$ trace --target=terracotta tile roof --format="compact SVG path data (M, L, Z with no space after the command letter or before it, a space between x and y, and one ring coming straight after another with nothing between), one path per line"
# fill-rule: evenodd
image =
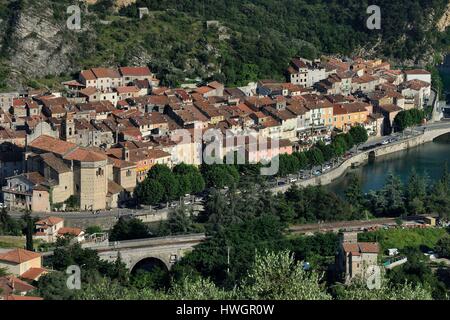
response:
M64 236L62 235L68 235L79 236L83 231L79 228L64 227L58 230L58 235Z
M414 69L412 70L405 70L404 73L408 75L414 75L418 74L423 75L430 75L432 74L428 71L423 69Z
M138 87L134 86L124 86L116 88L116 90L118 94L135 93L139 92L141 90Z
M85 70L81 71L80 75L87 80L96 80L96 78L94 74L91 70Z
M47 273L48 271L44 268L30 268L30 269L21 275L21 278L34 281L38 280L42 275Z
M208 83L208 87L210 87L216 89L223 87L225 86L217 81L213 81L213 82Z
M121 77L118 71L114 69L110 68L93 68L91 69L92 73L97 77L95 78L119 78Z
M7 276L3 277L0 277L0 289L2 295L9 295L16 291L19 292L28 292L36 289L35 287L20 279L14 276Z
M57 157L52 153L46 153L39 156L42 158L43 162L47 164L50 168L54 169L57 173L64 173L69 172L71 171L69 167L63 162L63 160Z
M343 249L345 253L350 253L353 255L359 255L362 253L379 253L380 249L379 244L377 243L361 242L357 242L359 243L344 243L343 245Z
M44 226L53 226L59 223L64 221L64 219L57 217L50 217L43 219L36 222L35 225Z
M379 106L380 109L386 112L390 113L395 112L399 112L403 110L402 108L396 105L392 104L385 104L387 105L383 105Z
M97 89L94 87L89 87L85 88L79 91L79 93L86 96L90 96L95 94L97 93Z
M18 264L41 257L42 256L38 253L22 249L15 249L2 254L0 254L0 261L5 261L14 263Z
M122 75L123 76L152 76L151 70L147 67L121 67L120 66L119 71Z
M195 90L195 92L201 94L205 94L215 89L212 88L207 86L202 86L204 87L200 87Z
M402 83L400 86L402 89L407 88L417 91L418 91L423 88L429 87L431 86L430 83L420 80L415 79Z
M64 156L64 159L70 160L74 160L82 162L96 162L103 161L107 160L107 156L99 153L80 148L79 148Z
M63 155L77 147L77 145L73 143L68 142L55 138L46 135L42 135L33 141L29 145L30 147L45 151L51 152L59 155Z

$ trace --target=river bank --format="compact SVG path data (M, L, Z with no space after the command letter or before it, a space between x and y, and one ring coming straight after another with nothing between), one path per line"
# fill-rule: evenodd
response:
M411 137L388 145L382 146L366 151L360 153L344 161L340 166L317 177L300 181L294 184L301 187L324 185L322 186L329 185L343 177L348 173L348 171L356 166L359 167L368 163L369 159L374 160L378 158L396 153L415 148L424 144L432 142L436 138L448 134L450 130L446 128L444 129L428 130ZM293 185L284 185L273 189L274 192L285 192ZM445 138L439 138L442 139L450 139L446 135Z

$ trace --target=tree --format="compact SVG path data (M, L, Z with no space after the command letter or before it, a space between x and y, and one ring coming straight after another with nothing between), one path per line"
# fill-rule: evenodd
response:
M362 211L363 206L364 196L360 179L355 173L351 178L349 185L345 193L345 196L347 201L352 207L354 212Z
M158 182L162 187L164 191L161 198L161 201L166 202L178 199L179 193L179 184L173 172L167 166L158 164L153 166L149 172L147 177L150 181L152 180Z
M429 195L427 203L428 212L440 214L439 215L440 218L448 219L450 215L450 202L448 190L448 186L441 181L436 182Z
M192 214L187 212L188 209L184 206L181 206L169 212L167 221L163 222L162 226L162 230L158 231L160 236L164 235L168 235L187 234L193 231L194 229L193 223Z
M308 159L308 163L311 165L316 166L322 165L325 161L324 157L320 149L316 147L314 147L307 151L306 150L306 155Z
M37 294L45 300L71 300L74 298L75 292L74 290L70 290L67 286L67 280L68 276L64 272L54 271L46 274L40 277L37 283Z
M441 238L436 245L435 251L438 253L439 257L448 258L450 258L450 236L444 236L446 237Z
M407 205L408 211L412 214L420 214L424 213L425 207L424 208L425 199L427 195L427 183L426 179L422 176L418 175L414 167L410 175L409 182L405 189L405 198Z
M135 190L135 194L139 203L146 205L157 205L163 200L165 191L163 186L158 181L146 178L143 182L137 185Z
M353 126L349 131L349 133L351 136L354 142L354 144L359 145L364 143L367 142L368 138L367 130L363 127L359 125L355 126Z
M281 154L279 157L279 168L278 175L282 177L284 177L290 174L297 173L300 169L300 164L298 158L292 155L285 154Z
M384 207L379 209L382 209L385 215L393 216L397 216L403 214L405 209L404 207L403 186L400 178L391 173L390 173L387 178L384 188L381 191L381 196L383 197Z
M240 176L239 178L239 173L235 165L215 164L209 165L203 164L201 168L202 174L205 180L208 187L211 187L221 189L225 187L230 187L235 185L239 182Z
M180 180L181 176L185 180L184 185L184 193L180 193L183 195L187 193L192 193L194 194L199 193L205 189L205 182L203 178L201 173L198 168L192 165L189 165L182 163L174 167L173 172Z
M301 169L305 169L307 168L309 163L308 162L308 158L305 152L294 152L293 154L299 161L299 168Z
M136 218L128 218L120 217L118 221L114 226L111 232L109 237L110 241L116 241L131 240L149 238L150 236L149 231L146 225L140 220Z
M431 292L427 289L419 285L414 286L408 282L398 286L390 286L385 279L382 279L382 284L380 289L369 290L365 282L361 281L356 281L350 286L345 288L345 290L339 290L337 298L339 300L432 300Z
M325 161L329 161L330 160L335 156L333 146L331 145L326 145L323 141L319 141L316 145L316 146L322 153L323 157Z
M33 239L34 225L34 221L32 217L30 212L27 212L23 217L24 222L25 220L25 227L23 231L26 237L26 249L30 251L34 251Z
M319 283L321 278L317 272L304 270L301 263L295 261L294 256L287 251L275 253L267 251L263 254L256 253L255 261L253 265L250 269L242 287L242 298L254 300L256 299L271 300L328 300L332 298L326 291L324 287Z

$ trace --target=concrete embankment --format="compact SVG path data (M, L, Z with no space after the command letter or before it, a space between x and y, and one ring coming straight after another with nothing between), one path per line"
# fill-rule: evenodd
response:
M387 145L378 147L374 149L360 153L348 159L336 168L317 177L297 182L296 185L302 187L323 185L327 185L344 176L349 169L356 165L357 166L367 163L370 157L376 158L416 147L425 143L432 142L437 137L449 132L449 129L440 129L436 130L431 130L410 138ZM273 189L274 192L286 192L292 185L285 185Z

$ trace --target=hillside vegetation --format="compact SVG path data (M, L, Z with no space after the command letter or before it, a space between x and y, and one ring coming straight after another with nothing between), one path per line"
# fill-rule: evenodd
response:
M100 0L94 5L82 7L82 31L71 31L66 28L66 8L74 2L66 0L0 0L1 37L0 78L0 88L15 87L19 84L38 86L47 85L31 80L71 75L81 68L100 65L135 64L149 64L162 79L164 84L175 85L185 81L189 78L216 79L231 85L239 85L260 78L270 78L281 79L289 59L296 54L310 58L325 54L380 56L391 59L394 63L412 65L425 65L438 60L450 45L450 31L439 32L436 26L446 12L447 0L401 0L397 1L381 0L377 2L381 9L381 30L368 30L366 25L368 1L352 0L196 0L138 0L133 4L117 11L112 0ZM150 14L142 20L138 19L138 7L148 7ZM218 20L220 25L206 28L206 20Z

